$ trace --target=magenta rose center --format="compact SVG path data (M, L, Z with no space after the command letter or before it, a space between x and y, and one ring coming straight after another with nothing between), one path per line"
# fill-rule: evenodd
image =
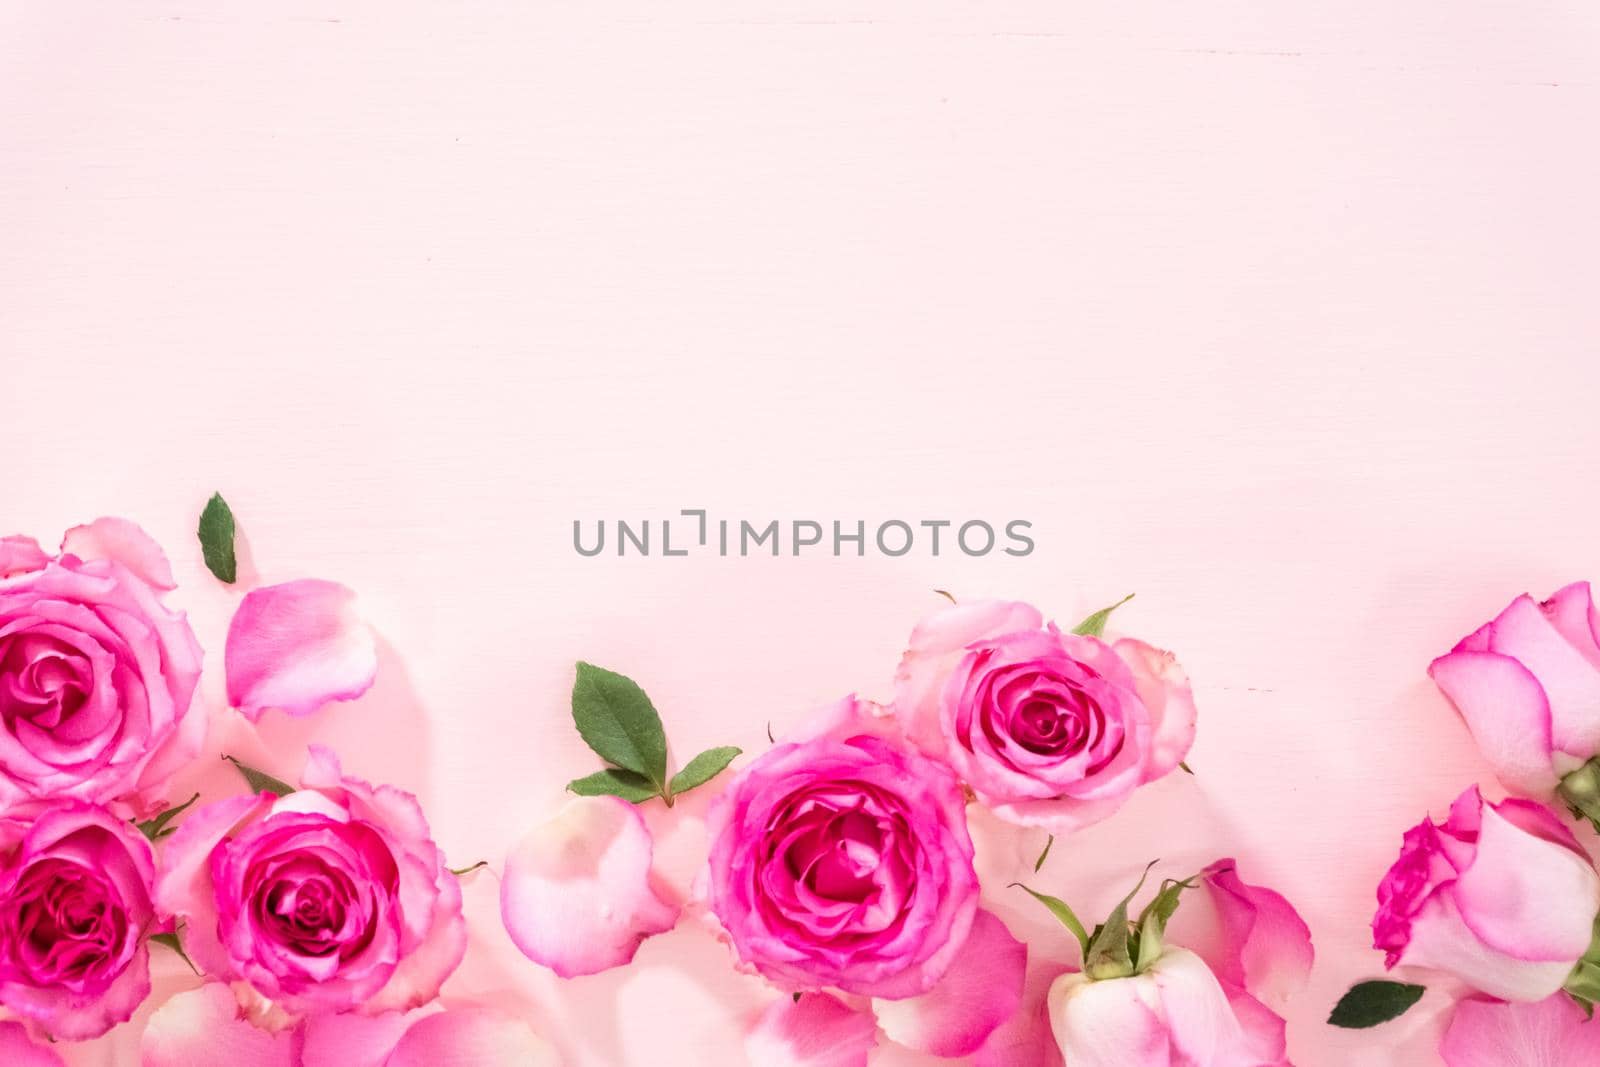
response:
M986 678L981 727L990 745L1000 752L1014 745L1037 756L1064 757L1090 751L1096 755L1085 773L1093 773L1115 758L1122 746L1122 733L1117 721L1110 717L1090 689L1074 679L1030 665L998 669ZM1098 675L1089 674L1089 682L1099 681Z
M764 840L760 879L760 906L770 921L809 933L808 940L849 942L879 937L898 926L916 887L916 844L897 802L862 782L835 782L798 791L777 808Z
M67 859L51 858L32 864L18 879L15 891L3 906L5 932L12 965L26 973L35 984L78 986L99 974L105 964L122 958L123 948L131 933L128 914L107 882L95 870Z
M27 722L42 730L53 731L61 727L81 709L93 687L93 672L88 660L81 652L53 637L26 632L0 637L0 717L13 732L19 722Z

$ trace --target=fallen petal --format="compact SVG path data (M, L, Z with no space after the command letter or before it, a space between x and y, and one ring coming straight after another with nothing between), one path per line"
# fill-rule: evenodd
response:
M650 884L652 840L642 818L632 805L614 796L576 797L552 818L533 829L508 855L501 892L502 918L511 937L525 955L564 977L592 974L629 962L645 938L672 928L681 909L662 901Z
M870 1014L852 1009L831 995L820 993L805 993L797 1000L787 996L775 1002L762 1016L746 1037L745 1048L748 1062L766 1067L867 1067L869 1052L877 1045L877 1028Z
M292 1033L271 1033L257 1028L242 1017L236 1000L228 985L214 983L175 995L153 1014L142 1038L141 1067L246 1067L296 1067Z
M386 1062L385 1067L557 1067L559 1059L553 1047L535 1033L525 1021L489 1008L469 1007L448 1010L425 1017L408 1029Z
M1507 1003L1474 996L1458 1003L1439 1045L1439 1053L1447 1067L1553 1067L1600 1062L1600 1024L1589 1020L1582 1009L1564 993L1559 993L1534 1003Z
M981 909L976 916L968 939L944 976L926 994L899 1000L873 1000L873 1008L879 1024L889 1038L900 1045L942 1057L961 1057L976 1051L994 1031L1016 1013L1021 1002L1027 961L1027 946L1013 937L1000 919Z
M0 1061L11 1067L64 1067L64 1062L57 1053L36 1043L32 1040L23 1024L13 1021L0 1022Z
M226 642L225 661L229 702L254 722L267 709L278 708L293 716L307 715L331 701L355 699L372 686L378 665L374 635L355 610L355 594L342 584L316 579L305 579L252 591L241 603L232 620Z

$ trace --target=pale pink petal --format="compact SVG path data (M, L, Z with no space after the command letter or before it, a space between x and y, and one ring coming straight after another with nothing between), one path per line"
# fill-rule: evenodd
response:
M1600 879L1587 857L1528 833L1501 814L1494 805L1484 804L1475 859L1459 874L1452 893L1464 921L1487 945L1516 958L1532 961L1564 961L1569 968L1589 947L1595 914L1600 911Z
M491 1009L480 1007L463 1007L432 1014L413 1024L402 1037L387 1061L386 1067L557 1067L559 1060L553 1048L524 1021Z
M241 603L231 622L225 648L228 700L254 722L266 709L277 708L295 716L309 714L331 701L354 699L370 689L377 671L375 636L357 613L354 592L337 583L316 579L305 579L252 591Z
M0 1022L0 1062L9 1067L64 1067L64 1062L56 1052L33 1042L24 1025L14 1021Z
M1221 984L1199 956L1182 948L1168 948L1149 970L1160 992L1163 1016L1166 1022L1176 1062L1202 1064L1212 1067L1245 1067L1247 1038Z
M43 568L49 561L49 557L33 538L20 535L0 537L0 579L11 577Z
M215 983L175 995L154 1013L143 1035L140 1067L296 1067L292 1033L271 1033L257 1028L242 1017L235 996L226 985Z
M672 928L680 909L660 899L651 884L652 838L635 806L614 796L573 798L557 815L534 828L508 855L501 887L502 916L509 934L524 954L564 977L596 973L631 961L642 939Z
M1590 582L1579 580L1560 589L1541 605L1547 617L1564 638L1592 665L1600 670L1600 614L1594 602Z
M1133 673L1136 692L1151 714L1152 730L1146 780L1154 780L1172 771L1185 759L1195 738L1197 714L1189 678L1172 653L1158 649L1136 639L1124 638L1114 643L1113 649Z
M1557 783L1552 761L1552 724L1550 708L1544 690L1531 672L1515 659L1491 652L1458 650L1434 660L1428 672L1464 720L1484 758L1493 766L1496 775L1508 789L1535 794L1552 790Z
M1515 658L1536 677L1548 700L1551 719L1551 737L1555 748L1586 759L1600 751L1600 671L1560 633L1550 617L1527 595L1518 598L1492 623L1492 651Z
M937 754L943 751L944 735L940 725L939 700L945 683L970 644L1011 632L1039 630L1044 620L1036 608L1021 602L989 600L963 603L939 610L916 624L897 671L893 707L909 738L926 752Z
M1583 1010L1563 992L1533 1003L1506 1003L1478 997L1465 998L1456 1006L1438 1048L1446 1067L1572 1067L1600 1062L1600 1022L1589 1020Z
M160 547L142 528L129 520L113 517L102 517L89 524L74 527L65 534L60 551L86 561L105 559L118 563L156 589L170 590L176 587L169 561Z
M232 965L218 937L218 912L211 879L210 854L243 821L265 813L274 801L269 795L243 795L215 801L192 811L179 819L177 832L163 842L160 865L155 885L155 899L159 913L185 919L184 948L204 973L229 973Z
M1027 959L1027 946L1013 937L1002 921L988 911L979 910L969 936L952 965L926 994L899 1000L873 1000L873 1009L885 1034L897 1044L943 1057L960 1057L976 1051L995 1029L1012 1017L1021 1003Z
M1411 922L1410 939L1397 962L1404 965L1435 969L1467 979L1481 992L1507 1000L1526 1001L1539 1000L1561 989L1573 966L1573 961L1529 961L1518 959L1488 946L1465 924L1456 908L1453 896L1447 892L1435 892Z
M303 1024L299 1067L386 1067L390 1054L403 1035L420 1016L395 1012L387 1012L379 1015L365 1015L354 1013L312 1015Z
M805 993L797 1000L787 996L773 1003L745 1038L747 1062L765 1067L867 1067L869 1051L877 1045L877 1028L870 1014L850 1008L831 995L820 993Z
M1091 982L1080 973L1070 973L1057 978L1048 995L1048 1008L1053 1032L1068 1067L1130 1067L1134 1065L1168 1065L1172 1060L1172 1050L1167 1027L1160 1015L1160 995L1151 975Z
M1232 985L1280 1010L1288 998L1305 987L1314 957L1309 928L1285 898L1269 889L1248 884L1238 877L1234 859L1222 859L1205 868L1195 888L1185 892L1167 930L1166 943L1180 945L1198 954L1225 985Z
M993 1032L973 1057L973 1067L1063 1067L1063 1060L1051 1029L1047 998L1052 984L1070 969L1066 964L1050 960L1030 960L1021 1004L1013 1016Z

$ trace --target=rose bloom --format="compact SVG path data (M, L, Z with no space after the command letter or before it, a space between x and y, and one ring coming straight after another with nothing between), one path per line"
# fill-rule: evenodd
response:
M1374 947L1386 950L1386 966L1413 965L1445 972L1484 993L1510 1001L1535 1001L1560 990L1589 947L1596 914L1600 912L1600 877L1575 838L1551 811L1530 801L1513 799L1490 805L1473 786L1454 801L1447 821L1437 824L1426 819L1405 834L1401 854L1378 888L1379 907L1373 921Z
M156 919L152 898L154 860L149 842L135 827L101 808L70 799L22 805L0 818L0 1004L33 1020L51 1036L76 1040L97 1037L132 1015L151 989L145 939Z
M892 1000L924 993L942 976L968 937L977 908L978 886L960 786L946 768L915 753L893 734L893 722L852 696L829 709L804 740L778 744L738 773L710 811L709 904L743 963L789 992L832 988Z
M369 1013L408 1009L430 1001L463 957L466 937L459 884L448 868L413 795L343 776L336 756L313 745L300 790L282 798L266 793L214 802L191 815L165 844L156 895L163 908L185 921L183 944L198 966L214 977L245 982L290 1013L358 1010Z
M1068 1067L1260 1067L1286 1064L1285 1022L1281 1014L1288 999L1305 986L1314 957L1308 929L1294 908L1278 893L1240 881L1230 859L1212 864L1183 896L1163 936L1163 951L1142 973L1095 980L1080 972L1066 973L1052 983L1046 1003L1050 1028Z
M1140 785L1170 773L1186 755L1195 731L1195 709L1187 678L1171 655L1129 638L1109 644L1097 638L1063 633L1026 603L990 601L949 607L924 620L914 631L898 671L894 705L918 747L948 763L981 801L1006 820L1062 834L1109 816Z
M142 803L203 745L204 717L191 706L201 666L201 651L184 616L166 609L160 593L173 587L170 569L158 546L137 526L122 519L102 519L67 532L60 556L50 557L29 537L0 538L0 806L31 797L71 796L98 803L126 797Z
M1567 585L1541 604L1524 594L1430 665L1429 673L1461 714L1479 747L1507 789L1544 800L1558 789L1564 800L1592 817L1600 817L1600 708L1600 624L1588 582Z

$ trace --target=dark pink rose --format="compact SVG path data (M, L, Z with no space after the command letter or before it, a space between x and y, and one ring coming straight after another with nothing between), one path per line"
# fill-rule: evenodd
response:
M903 998L927 992L944 974L968 938L977 912L978 886L960 786L945 767L914 752L893 734L892 722L853 698L846 698L806 740L779 744L737 774L710 813L709 904L742 962L788 992L832 988L882 998Z
M31 1020L52 1036L76 1040L96 1037L129 1018L150 991L146 939L156 919L152 898L154 860L149 842L131 824L98 807L73 800L28 803L0 817L0 1003Z
M190 709L201 667L201 651L184 616L164 607L160 593L173 587L170 569L158 546L136 525L121 519L101 519L68 532L60 556L49 557L31 539L15 537L0 540L0 805L33 797L70 796L101 803L125 797L139 804L161 789L168 777L198 752L204 741L205 716Z
M465 954L465 932L459 884L432 838L422 811L411 793L343 776L334 754L313 745L300 790L280 798L268 793L215 802L192 814L165 846L157 894L164 908L185 921L184 945L197 964L213 977L244 981L291 1013L406 1010L430 1001Z

